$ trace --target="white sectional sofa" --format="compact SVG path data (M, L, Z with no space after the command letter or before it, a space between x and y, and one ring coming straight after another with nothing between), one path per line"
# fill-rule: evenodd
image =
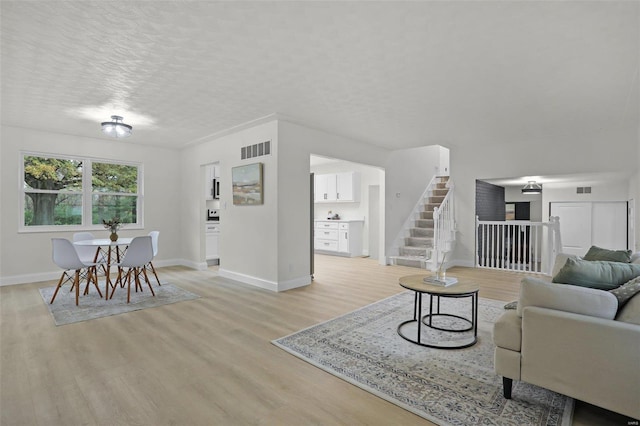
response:
M619 309L617 297L608 291L571 285L553 283L539 278L528 277L523 279L517 309L507 310L494 325L495 361L495 372L503 378L505 398L512 398L512 380L528 382L636 419L640 419L640 292L634 296ZM566 256L558 256L555 271L566 260Z

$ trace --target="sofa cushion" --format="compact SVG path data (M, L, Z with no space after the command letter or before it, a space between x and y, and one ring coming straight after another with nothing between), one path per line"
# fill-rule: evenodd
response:
M522 317L524 309L528 306L534 306L608 319L613 319L616 315L618 304L617 298L610 292L591 288L569 285L560 285L546 282L540 279L525 276L521 282L520 295L516 312L518 316Z
M615 318L618 321L630 323L640 325L640 293L638 293L630 299L625 304L618 312Z
M569 257L565 264L553 278L552 281L556 283L561 283L606 290L610 290L619 286L640 275L640 265L620 262L598 261L588 261Z
M522 318L518 316L516 310L508 310L502 314L494 324L493 333L493 340L496 346L507 349L519 352L521 348L522 332Z
M631 260L632 250L610 250L602 248L595 246L591 246L587 253L583 257L584 260L591 261L608 261L629 263Z
M635 295L640 292L640 277L637 277L617 288L609 291L617 298L619 303L618 308L619 310Z
M640 252L635 252L637 253L632 254L630 259L630 263L639 264L640 264Z
M565 265L568 258L579 259L581 258L579 256L562 253L558 253L555 258L553 269L551 275L551 277L555 277L560 271L564 265Z

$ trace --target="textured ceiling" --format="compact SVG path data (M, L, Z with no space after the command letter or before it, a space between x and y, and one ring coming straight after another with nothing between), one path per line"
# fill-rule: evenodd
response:
M1 124L102 138L98 123L117 113L135 128L130 142L178 148L272 114L388 148L410 147L435 143L461 146L551 140L605 132L611 127L633 143L638 137L639 2L297 2L115 1L15 2L1 1Z

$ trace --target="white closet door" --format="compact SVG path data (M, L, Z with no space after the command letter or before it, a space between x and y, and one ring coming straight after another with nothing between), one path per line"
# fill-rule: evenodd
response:
M591 235L592 219L591 215L592 209L591 203L579 203L575 202L561 203L551 202L551 216L558 216L560 219L560 230L562 245L562 253L584 256L591 245Z
M626 202L594 202L592 212L592 245L613 250L622 250L627 248L627 206Z

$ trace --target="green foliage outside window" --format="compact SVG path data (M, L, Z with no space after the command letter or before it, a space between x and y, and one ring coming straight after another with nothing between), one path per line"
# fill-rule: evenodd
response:
M139 170L138 166L74 159L52 158L24 155L24 226L101 224L103 219L118 217L125 223L137 223L138 195L138 174ZM83 203L91 203L91 217L83 221ZM83 173L91 173L91 188L83 188Z

